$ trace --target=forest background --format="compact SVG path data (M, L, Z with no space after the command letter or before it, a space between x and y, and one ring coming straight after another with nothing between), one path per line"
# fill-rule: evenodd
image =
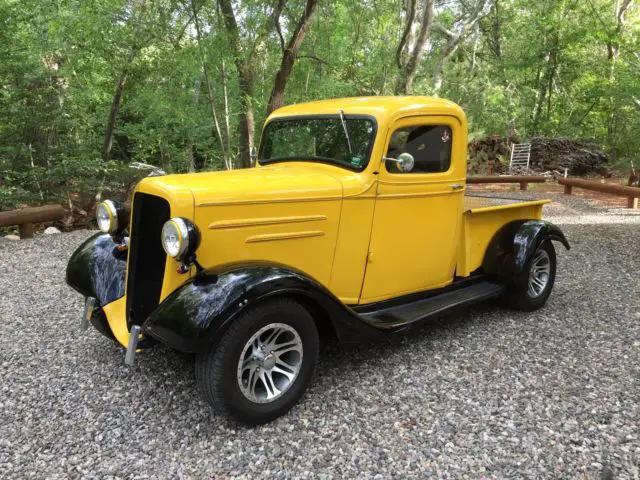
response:
M631 161L640 164L640 7L630 0L67 0L0 0L0 210L55 201L77 209L77 196L93 197L98 190L125 190L142 173L130 167L140 161L172 173L250 167L252 147L258 145L261 126L270 111L285 104L331 97L406 94L439 96L458 102L469 116L471 140L491 135L514 135L525 142L535 136L593 140L607 154L611 168L627 168Z

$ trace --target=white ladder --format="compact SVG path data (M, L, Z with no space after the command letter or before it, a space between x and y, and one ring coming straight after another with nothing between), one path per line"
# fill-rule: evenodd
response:
M529 171L530 160L531 144L512 144L511 154L509 168L510 173L515 170L516 171Z

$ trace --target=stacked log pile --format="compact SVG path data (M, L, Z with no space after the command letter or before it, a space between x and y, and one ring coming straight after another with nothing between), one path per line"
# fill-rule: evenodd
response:
M534 137L531 143L531 168L540 172L556 170L562 172L567 168L569 175L580 176L595 173L606 174L607 157L601 150L598 144L592 141L577 139L554 139L542 137Z
M510 150L511 143L518 143L518 138L514 137L508 138L497 135L493 135L474 140L468 144L468 175L496 175L508 173Z
M543 137L536 137L531 140L531 148L530 169L534 172L546 172L555 170L562 173L566 167L569 175L579 176L596 173L606 175L607 156L603 153L597 143L588 140L560 139L555 139ZM472 140L468 146L468 175L498 175L508 173L511 143L520 143L520 139L514 136L509 138L495 135Z

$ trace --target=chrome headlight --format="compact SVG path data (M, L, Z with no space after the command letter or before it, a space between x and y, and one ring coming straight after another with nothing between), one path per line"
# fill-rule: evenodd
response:
M179 217L174 217L166 222L163 226L161 235L161 239L163 247L168 256L181 260L188 258L195 252L198 242L198 235L196 227L189 220Z
M110 200L105 200L97 205L96 210L96 218L99 229L104 233L115 234L119 229L119 209L117 204Z

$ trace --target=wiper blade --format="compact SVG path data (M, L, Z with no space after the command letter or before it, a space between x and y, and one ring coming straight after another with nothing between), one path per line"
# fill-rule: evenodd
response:
M354 154L353 153L352 149L349 135L346 121L344 113L342 109L339 110L340 116L340 117L347 142L348 147L350 156Z

